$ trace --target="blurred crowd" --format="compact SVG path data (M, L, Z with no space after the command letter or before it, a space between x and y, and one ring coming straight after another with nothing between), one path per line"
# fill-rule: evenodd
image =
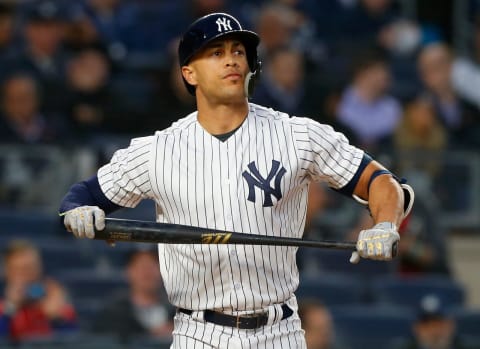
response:
M250 101L299 116L306 116L331 125L348 136L351 142L376 156L387 155L387 164L401 176L414 175L424 186L440 193L442 200L456 209L464 209L470 199L466 189L445 189L443 154L451 150L479 152L480 101L480 6L476 0L469 1L464 21L471 29L463 40L467 48L458 53L453 46L453 1L337 0L274 0L266 1L204 0L165 1L143 0L87 0L71 1L49 0L1 0L0 5L0 144L55 145L68 149L82 147L104 147L111 140L149 134L166 127L195 109L193 97L188 94L182 81L176 55L178 39L189 23L200 16L215 11L228 12L239 18L246 28L257 31L261 38L259 52L263 65L263 75ZM3 193L0 187L1 202L16 196ZM97 160L99 164L109 159L105 156Z
M261 37L259 54L263 64L262 76L250 101L298 116L305 116L330 125L347 136L352 143L367 150L401 176L412 180L417 193L415 208L399 230L402 235L398 263L393 266L395 275L439 275L453 279L445 244L446 232L437 219L438 202L432 198L433 191L456 209L463 209L468 203L468 189L455 187L444 166L444 154L452 150L478 154L480 146L480 2L471 0L464 19L470 29L461 53L454 46L453 1L337 0L186 0L170 1L148 0L0 0L0 145L26 146L51 145L67 149L88 147L94 149L120 137L144 135L164 128L195 109L194 99L187 92L181 78L176 53L179 35L194 19L211 12L227 12L237 17L246 28L256 31ZM123 339L141 335L163 338L170 336L173 312L163 292L156 253L148 250L133 251L121 266L126 285L118 295L102 295L104 303L86 327L76 309L76 301L61 281L44 274L40 249L30 241L14 241L4 248L3 275L5 280L0 312L0 337L12 342L59 333L74 333L83 329L95 334L112 334ZM351 212L337 195L320 185L312 185L307 216L306 237L355 240L359 230L371 223L367 210ZM438 300L418 302L418 315L411 324L412 340L399 348L448 349L457 340L455 322ZM303 299L300 310L310 349L349 348L336 336L329 304L321 299ZM300 250L298 264L305 274L317 275L333 262L336 270L343 268L333 256ZM0 202L2 207L15 204L19 192L6 189L7 173L1 161ZM449 173L462 185L462 171ZM21 182L20 172L14 172L9 181ZM99 155L92 168L106 160L106 156ZM348 264L346 255L341 255L342 261Z
M264 64L262 80L251 100L295 115L306 116L334 125L349 135L352 142L375 153L381 150L438 152L450 147L478 147L479 114L480 54L480 17L472 16L472 33L468 53L456 54L451 45L451 34L441 21L432 22L430 18L407 18L400 3L392 0L330 0L326 1L302 0L250 1L216 0L153 1L149 0L90 0L72 1L38 0L11 1L3 0L0 4L0 35L1 129L1 143L59 143L94 142L96 137L118 133L133 135L164 128L194 108L193 101L182 85L176 58L177 39L192 20L209 12L222 11L232 13L248 28L257 31L261 37L260 56ZM444 0L438 7L449 6Z

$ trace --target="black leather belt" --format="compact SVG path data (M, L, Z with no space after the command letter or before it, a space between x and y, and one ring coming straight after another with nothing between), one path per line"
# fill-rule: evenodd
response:
M256 329L263 326L267 324L268 320L268 313L257 314L238 316L225 314L220 312L216 312L211 310L204 310L204 320L218 325L227 326L236 328L241 329ZM293 310L285 304L281 306L283 313L282 320L288 318L293 314ZM178 311L185 314L190 315L194 312L188 309L178 308Z

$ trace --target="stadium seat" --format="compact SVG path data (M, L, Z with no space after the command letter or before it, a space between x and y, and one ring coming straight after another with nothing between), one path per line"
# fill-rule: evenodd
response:
M79 301L88 300L103 299L115 292L128 287L126 281L122 272L117 270L106 273L101 273L95 272L89 269L85 269L75 270L73 269L67 272L62 272L57 275L60 281L66 286L72 297L72 299Z
M88 331L91 329L92 323L93 320L98 313L105 305L105 301L103 297L99 297L96 299L73 299L73 303L77 314L79 326L81 330Z
M437 295L442 303L445 307L462 306L465 298L464 291L461 285L454 280L448 277L435 275L435 276L396 277L384 277L376 278L372 283L371 293L377 302L410 307L414 308L418 307L419 302L422 297L429 294L433 294Z
M351 251L331 250L306 249L302 251L303 257L307 263L314 263L317 269L339 273L359 275L366 279L373 276L382 275L390 275L395 271L396 265L395 263L386 263L382 261L366 260L362 259L361 262L355 265L349 262Z
M480 342L480 310L476 309L472 309L460 307L455 307L457 308L450 309L449 313L453 316L456 321L457 327L457 331L460 336L472 337L476 337Z
M130 348L121 343L114 336L94 335L88 333L78 332L67 335L58 335L51 338L35 339L24 341L19 345L14 347L18 349L93 349L128 349Z
M129 348L134 349L132 348L153 349L169 349L171 345L172 341L172 338L168 337L164 338L142 337L138 337L140 338L136 338L129 341Z
M300 284L295 294L299 300L306 299L316 299L328 306L348 304L356 304L361 303L364 295L364 288L362 283L357 278L340 274L328 273L320 274L315 278L310 277L301 279Z
M72 237L67 240L63 239L44 239L35 241L36 246L40 249L45 270L47 274L55 276L58 273L72 269L94 269L97 262L95 256L92 252L85 240L79 240Z
M5 236L9 237L22 238L51 237L56 235L60 231L61 225L59 224L58 215L36 211L19 211L3 209L0 212L0 220L2 223L0 226L0 236Z
M127 261L130 254L138 248L144 244L138 243L117 242L114 248L102 241L96 241L92 246L93 252L96 257L97 261L107 265L108 267L113 268L120 269L124 267ZM149 244L153 248L157 247L153 244Z
M337 335L350 349L358 349L389 348L389 343L396 341L400 338L406 338L410 335L411 327L414 316L413 312L400 307L379 306L365 305L357 305L359 306L332 307L331 310Z

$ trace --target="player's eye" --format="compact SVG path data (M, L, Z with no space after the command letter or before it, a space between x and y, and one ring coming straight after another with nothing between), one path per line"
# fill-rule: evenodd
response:
M245 55L245 51L242 49L236 49L234 53L239 56L241 56Z
M212 56L221 56L222 52L219 50L216 50L212 51Z

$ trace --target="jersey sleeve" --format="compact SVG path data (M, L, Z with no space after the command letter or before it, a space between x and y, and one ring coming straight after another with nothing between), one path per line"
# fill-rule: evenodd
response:
M348 184L353 178L360 166L364 153L364 151L350 144L347 138L341 133L335 131L330 125L321 124L311 119L303 118L299 118L305 126L304 137L308 138L303 142L304 152L304 158L307 162L307 170L314 180L319 181L325 181L332 188L339 190Z
M97 175L100 186L103 192L108 199L119 206L128 207L134 207L143 199L152 198L153 194L149 175L151 164L152 145L154 136L133 139L128 148L118 150L115 152L110 162L99 169Z

